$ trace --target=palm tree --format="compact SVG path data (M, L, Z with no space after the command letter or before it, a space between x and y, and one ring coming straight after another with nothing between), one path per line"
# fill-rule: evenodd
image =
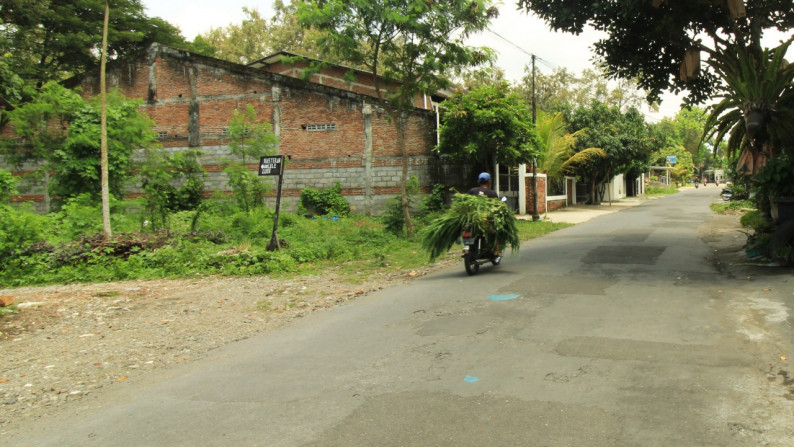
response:
M546 114L541 112L538 117L536 127L538 136L540 153L538 157L538 169L542 172L547 174L550 183L561 178L565 174L573 174L578 169L586 169L588 164L596 161L607 156L606 152L600 148L589 148L576 152L575 150L577 138L585 133L586 128L572 133L568 132L566 121L562 113L552 114Z
M548 114L541 112L538 116L536 125L537 133L540 144L539 148L540 152L538 156L538 169L547 174L549 178L555 178L563 175L563 164L569 159L575 148L577 136L582 132L580 131L569 133L567 129L567 124L562 113Z

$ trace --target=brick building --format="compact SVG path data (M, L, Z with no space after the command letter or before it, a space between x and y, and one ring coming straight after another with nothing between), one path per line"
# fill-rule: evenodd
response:
M378 214L385 201L399 193L402 167L402 155L398 147L395 127L387 114L375 104L372 74L356 71L353 82L345 81L346 68L335 66L325 67L308 82L300 79L301 64L289 65L281 61L289 53L280 53L245 66L154 44L145 55L136 60L116 62L108 71L108 84L129 97L144 99L142 110L156 122L155 130L163 147L170 151L199 149L203 152L202 163L207 173L207 193L228 190L226 175L222 172L221 159L230 157L225 129L235 109L253 105L259 119L270 122L279 141L278 152L286 157L282 194L285 208L290 211L297 209L297 197L305 187L328 188L339 182L344 195L356 212ZM442 164L432 152L437 136L437 116L433 108L437 98L420 95L407 119L406 142L409 155L409 176L416 176L424 193L435 183L466 185L466 174L459 169ZM23 189L18 201L38 201L38 209L45 210L47 201L45 185L41 182ZM83 93L90 96L99 94L98 76L82 78ZM136 194L137 184L128 186L128 193ZM255 162L249 168L258 169Z

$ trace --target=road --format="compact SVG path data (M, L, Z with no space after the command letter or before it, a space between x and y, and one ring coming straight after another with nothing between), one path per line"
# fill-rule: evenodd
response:
M279 446L794 446L794 375L788 374L793 360L791 314L793 285L789 269L738 264L736 231L711 231L719 222L707 206L716 198L715 189L699 188L627 208L529 242L497 267L484 266L476 277L468 277L460 265L311 316L269 334L229 345L205 359L128 382L60 417L36 421L2 443L6 445L154 446L158 445Z

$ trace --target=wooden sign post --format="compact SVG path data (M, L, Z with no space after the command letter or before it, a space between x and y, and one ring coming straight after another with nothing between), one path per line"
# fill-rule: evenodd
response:
M266 176L279 175L277 190L275 212L273 220L273 229L271 239L267 246L268 251L280 250L280 245L277 233L283 179L284 159L282 154L277 156L261 157L259 168L259 176Z

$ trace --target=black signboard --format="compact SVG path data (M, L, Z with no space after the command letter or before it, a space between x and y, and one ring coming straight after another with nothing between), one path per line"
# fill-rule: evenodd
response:
M261 157L259 167L259 176L269 176L278 175L279 177L277 189L275 213L273 219L273 229L271 239L267 246L267 250L272 251L280 249L280 242L277 235L277 231L279 216L283 177L284 155Z
M261 157L259 167L259 176L266 176L281 175L282 173L284 156L282 155L277 156Z

